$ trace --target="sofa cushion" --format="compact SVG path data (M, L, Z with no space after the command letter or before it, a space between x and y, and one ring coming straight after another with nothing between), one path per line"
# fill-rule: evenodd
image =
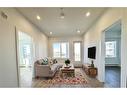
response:
M62 68L63 64L59 64L61 63L58 64L59 68Z
M56 64L50 66L50 67L53 72L57 70L58 69L58 65L54 65Z
M50 66L53 65L53 62L51 58L48 58L48 63Z

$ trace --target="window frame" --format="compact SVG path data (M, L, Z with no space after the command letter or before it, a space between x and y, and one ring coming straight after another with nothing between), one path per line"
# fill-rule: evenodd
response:
M54 42L52 45L53 58L63 59L68 58L69 58L69 42L61 41L63 42ZM60 57L55 57L54 54L54 44L60 44ZM66 57L62 57L62 43L66 43Z
M105 57L108 58L113 58L117 57L117 52L116 51L117 45L117 41L113 41L115 40L111 41L106 41L105 44ZM112 43L111 42L115 44L114 47L114 51L113 49L114 53L114 56L107 56L106 53L106 43L108 42Z

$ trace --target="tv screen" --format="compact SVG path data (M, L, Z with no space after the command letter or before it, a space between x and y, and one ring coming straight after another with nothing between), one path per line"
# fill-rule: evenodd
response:
M96 47L89 47L88 50L88 58L95 59L96 57Z

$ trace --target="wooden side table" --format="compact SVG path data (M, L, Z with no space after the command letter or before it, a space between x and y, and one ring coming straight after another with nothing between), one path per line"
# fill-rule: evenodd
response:
M91 77L96 77L98 72L97 68L95 67L91 67L90 64L84 64L83 66L83 70L84 69L86 74Z
M97 75L97 68L93 67L89 67L91 68L88 68L88 72L90 77L96 77Z

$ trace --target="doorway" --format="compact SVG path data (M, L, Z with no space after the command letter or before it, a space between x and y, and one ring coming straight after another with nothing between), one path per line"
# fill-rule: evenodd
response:
M104 86L110 88L119 88L121 83L120 84L121 80L121 22L119 21L115 23L109 27L104 31L105 33L105 43L104 41L105 45L105 65L104 63L105 69L105 81Z
M82 66L82 42L80 41L74 41L73 44L73 59L74 63L73 63L75 68L81 68Z
M34 55L33 50L33 42L32 37L25 33L20 31L19 30L17 34L18 38L17 36L18 40L17 44L18 50L17 48L18 52L18 63L19 79L19 83L20 87L31 87L33 70L33 63L32 65L33 61L33 53Z
M81 42L80 41L76 41L75 43L74 41L74 61L76 62L80 62L81 64L81 57L82 59L81 54Z

